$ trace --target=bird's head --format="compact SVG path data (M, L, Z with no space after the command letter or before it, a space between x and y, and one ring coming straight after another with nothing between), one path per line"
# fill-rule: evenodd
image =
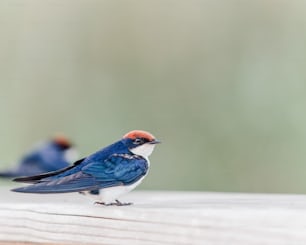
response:
M128 148L133 154L141 156L145 158L146 158L151 155L154 149L155 145L156 144L161 143L160 141L156 139L153 135L145 131L138 130L134 130L129 132L123 136L123 140Z
M52 140L53 144L59 149L62 154L64 154L64 159L68 162L73 162L77 160L79 156L79 155L73 144L63 135L61 134L57 134Z
M55 136L52 140L53 143L62 150L66 150L72 147L72 146L71 142L65 137L66 136L60 135L59 134Z

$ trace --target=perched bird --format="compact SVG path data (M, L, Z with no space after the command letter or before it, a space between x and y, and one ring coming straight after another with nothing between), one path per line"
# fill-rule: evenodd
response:
M99 194L99 204L108 205L126 205L131 203L122 203L117 200L120 196L130 191L140 184L148 172L150 163L148 158L154 150L155 144L160 143L153 135L147 132L138 130L134 130L124 135L122 139L74 163L73 166L53 172L30 177L20 178L14 180L18 182L34 183L31 185L14 189L11 191L30 193L60 193L75 192Z
M76 157L72 154L77 155L76 150L73 148L71 143L63 136L55 136L52 140L45 142L41 143L23 157L15 168L0 172L0 177L9 177L30 176L48 172L53 171L64 168L70 165Z

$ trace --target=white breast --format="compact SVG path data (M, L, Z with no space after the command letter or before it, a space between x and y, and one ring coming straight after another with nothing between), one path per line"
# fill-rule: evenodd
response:
M99 191L99 201L107 204L110 203L114 202L117 199L125 194L126 194L134 189L141 183L145 176L133 184L126 186L119 186L101 189Z

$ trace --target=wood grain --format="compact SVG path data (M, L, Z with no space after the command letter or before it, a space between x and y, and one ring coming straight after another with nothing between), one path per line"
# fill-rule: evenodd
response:
M94 205L92 200L78 194L39 195L14 193L0 188L1 197L0 206L0 241L21 242L33 242L55 244L152 244L215 244L220 245L239 244L306 245L306 196L300 195L218 193L180 192L134 191L121 200L134 202L134 206L116 207L106 207L98 205Z

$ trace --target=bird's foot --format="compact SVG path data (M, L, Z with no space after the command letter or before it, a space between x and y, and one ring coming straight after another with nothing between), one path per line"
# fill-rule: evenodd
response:
M94 202L94 205L100 205L107 206L107 204L103 202L99 202L98 201Z
M116 201L114 204L114 205L119 206L128 206L134 204L130 202L126 203L123 203L116 199L115 201Z
M134 204L132 203L123 203L118 200L114 200L116 201L112 203L98 202L93 203L96 204L106 206L128 206Z

